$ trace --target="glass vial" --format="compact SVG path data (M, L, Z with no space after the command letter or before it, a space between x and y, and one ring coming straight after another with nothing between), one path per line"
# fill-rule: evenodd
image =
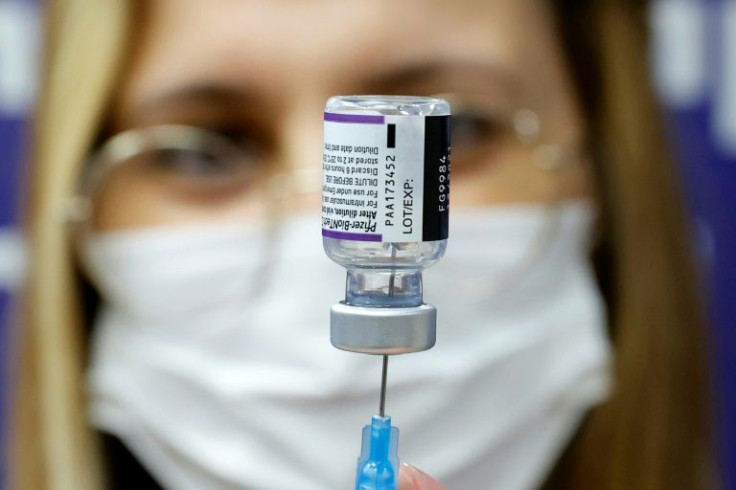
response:
M329 99L325 107L324 120L322 227L324 249L330 258L348 270L344 305L375 308L411 308L423 305L421 271L437 262L445 252L448 234L450 163L450 105L440 98L396 96L341 96Z

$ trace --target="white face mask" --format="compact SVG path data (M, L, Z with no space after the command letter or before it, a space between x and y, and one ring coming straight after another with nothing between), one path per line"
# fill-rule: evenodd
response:
M322 250L318 215L284 222L282 238L264 270L261 244L246 227L200 227L114 233L84 238L82 253L89 271L107 301L95 328L88 378L93 425L120 438L159 482L169 489L335 489L352 487L362 428L377 408L381 358L339 351L329 343L329 308L343 296L345 270L328 260ZM514 206L453 214L447 254L437 266L425 272L425 300L438 309L438 343L433 350L390 359L387 411L401 431L399 457L431 473L451 489L532 489L544 478L587 410L605 396L608 388L609 345L605 333L603 307L587 258L593 210L588 202L577 202L559 208L559 223L531 267L514 270L519 276L509 279L510 265L524 261L550 214L543 206ZM498 276L507 278L500 288Z

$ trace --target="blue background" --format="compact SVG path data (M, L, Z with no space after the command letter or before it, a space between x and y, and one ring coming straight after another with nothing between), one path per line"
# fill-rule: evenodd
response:
M662 99L668 110L688 205L693 219L694 238L704 274L711 318L712 360L716 381L716 397L719 409L718 446L725 489L736 489L736 267L731 264L736 257L736 100L736 0L657 0L654 5L651 18L654 28L653 67ZM22 272L23 260L18 231L19 196L23 175L22 148L25 137L24 122L33 97L38 51L38 10L34 0L0 0L0 348L7 359L9 300Z

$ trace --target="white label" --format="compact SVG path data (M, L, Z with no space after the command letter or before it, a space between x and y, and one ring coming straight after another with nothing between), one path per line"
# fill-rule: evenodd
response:
M423 201L425 168L425 116L396 116L337 114L325 113L324 131L322 226L324 236L341 239L383 242L416 242L423 240Z

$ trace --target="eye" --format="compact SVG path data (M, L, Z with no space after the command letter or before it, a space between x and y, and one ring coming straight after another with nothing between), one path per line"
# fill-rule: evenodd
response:
M139 176L166 189L170 196L177 196L181 199L207 199L213 202L228 198L240 193L249 192L261 177L265 169L257 151L260 147L247 130L235 128L221 128L216 131L189 126L169 126L152 133L149 149L140 153L135 159L138 164L130 168L137 168Z
M503 122L500 117L494 115L480 110L474 110L464 109L459 111L454 112L452 118L452 141L453 153L457 152L477 150L486 147L491 143L500 139L508 130L508 125Z
M265 144L262 140L264 139L263 135L256 134L252 128L234 124L222 124L204 128L208 131L228 140L231 143L236 145L246 152L255 152L258 147Z
M218 155L206 149L161 149L153 152L148 156L150 163L154 166L156 170L165 172L176 173L183 175L204 177L215 174L219 174L232 171L237 166L234 162L236 156L228 157L224 155Z
M172 146L165 146L149 151L142 155L151 169L159 173L184 178L204 179L211 178L224 178L254 171L258 165L259 157L258 145L247 131L237 128L228 127L215 130L199 129L189 132L185 143Z

